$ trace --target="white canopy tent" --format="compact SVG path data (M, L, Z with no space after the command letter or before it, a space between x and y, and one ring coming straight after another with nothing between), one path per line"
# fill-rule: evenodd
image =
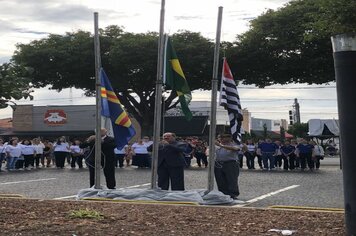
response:
M309 136L321 136L326 134L324 133L328 133L328 135L340 136L338 135L340 134L339 127L339 121L334 119L312 119L308 121L309 133L308 131ZM327 132L327 130L329 131L331 132Z

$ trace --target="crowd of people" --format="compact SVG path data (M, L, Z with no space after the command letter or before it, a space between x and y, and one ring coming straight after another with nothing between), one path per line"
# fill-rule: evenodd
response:
M252 139L240 144L233 143L231 134L221 134L215 142L216 149L214 167L215 178L219 191L234 198L239 195L238 180L239 172L246 162L247 169L255 169L256 160L261 170L270 171L277 169L282 169L286 171L293 171L297 169L314 171L320 168L320 162L324 157L324 148L312 140L308 141L304 139L290 140L282 142L269 139L261 140L255 143ZM82 141L78 139L67 141L65 137L60 137L53 142L37 138L20 140L16 137L12 137L7 143L0 137L0 171L4 163L6 171L26 170L55 167L59 169L65 168L66 163L72 168L84 168L83 159L89 171L90 186L94 186L95 168L95 134ZM158 156L158 186L164 190L168 190L170 185L172 190L184 190L184 169L192 167L192 159L196 158L197 168L208 167L208 158L209 152L207 142L196 137L177 138L174 133L165 133L159 143ZM102 153L101 162L108 188L113 190L116 186L115 173L115 167L120 168L132 166L139 168L151 168L153 143L147 135L134 143L124 146L121 150L117 149L114 138L107 136L107 130L101 129L101 145Z
M253 140L249 140L244 144L241 145L241 149L239 153L239 160L240 168L243 168L243 158L246 157L246 164L248 169L255 169L255 161L256 157L260 169L267 170L282 169L286 171L290 170L291 171L298 169L303 171L307 168L311 171L320 169L320 160L324 160L324 148L319 144L312 140L308 141L306 139L288 140L283 142L279 141L272 142L272 140L267 138L266 140L260 140L255 144Z
M0 137L0 171L5 169L9 171L18 170L30 170L35 168L54 167L61 169L65 168L66 162L72 168L83 168L85 158L91 150L81 147L82 141L78 139L67 141L65 137L60 137L53 142L39 138L18 140L20 139L13 137L7 143ZM324 158L325 153L323 147L314 141L308 141L303 139L293 140L288 140L284 142L276 141L272 142L270 139L260 140L256 143L251 139L240 145L240 150L238 151L239 167L243 169L245 164L248 169L256 169L255 165L258 164L259 168L263 170L272 170L276 169L291 170L310 168L309 170L319 169L320 165L320 160ZM132 166L139 168L151 168L151 153L147 150L153 143L148 136L145 136L132 144L126 145L122 150L114 149L116 159L114 163L115 167L122 168ZM177 138L177 141L182 142L186 144L183 154L185 163L185 168L192 168L192 159L196 159L197 168L208 167L208 158L209 152L207 142L196 137Z
M0 138L0 171L4 171L29 170L39 168L49 168L56 167L59 169L63 169L66 165L72 168L79 168L88 167L88 163L84 161L93 151L88 147L84 147L84 142L79 139L74 139L68 142L63 136L53 141L37 138L30 139L28 138L20 139L14 136L5 142L3 138ZM139 168L150 168L151 164L151 157L148 152L147 149L152 143L146 135L144 138L139 140L131 145L126 145L122 150L114 149L115 157L114 165L121 168L124 167L124 162L126 162L126 166L136 166Z

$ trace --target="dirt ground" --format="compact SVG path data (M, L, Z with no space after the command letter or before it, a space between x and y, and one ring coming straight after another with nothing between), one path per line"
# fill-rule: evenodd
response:
M271 229L286 229L294 231L292 235L344 235L344 217L343 213L323 212L289 211L283 210L218 207L207 207L164 205L117 203L103 202L68 201L21 199L2 198L0 202L0 235L66 235L70 236L95 235L215 235L283 235L279 233L267 231ZM94 210L102 215L98 218L90 219L74 218L69 215L74 211L83 209Z

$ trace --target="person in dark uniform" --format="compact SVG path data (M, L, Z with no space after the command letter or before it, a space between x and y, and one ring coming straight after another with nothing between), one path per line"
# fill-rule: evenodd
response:
M300 144L297 145L297 157L298 155L300 159L301 169L303 172L306 167L306 165L307 163L310 170L311 171L313 171L314 167L314 162L312 159L312 155L314 147L313 145L309 144L307 140L303 139Z
M174 133L165 133L162 140L159 145L158 156L158 168L157 172L158 176L158 186L163 190L169 190L169 181L171 184L171 190L184 190L184 172L185 162L183 153L186 148L186 143L182 142L177 142L176 137ZM152 145L147 149L152 152Z
M281 151L283 155L284 170L286 170L287 172L288 169L293 170L295 169L295 152L296 148L292 145L291 145L289 141L285 141L284 145L281 147Z
M216 182L217 182L218 190L226 195L228 195L235 200L239 194L238 180L239 172L239 166L238 153L240 149L240 145L235 144L232 140L232 136L229 134L222 134L215 144L216 146L216 157L214 171Z
M115 167L116 159L114 151L116 144L114 138L107 136L107 129L101 129L101 149L102 153L101 158L101 162L106 180L107 188L110 189L115 189L116 185L115 174ZM90 184L91 188L94 184L95 176L95 135L91 135L85 142L80 145L80 148L90 147L90 151L88 157L86 157L86 163L89 169L90 179Z

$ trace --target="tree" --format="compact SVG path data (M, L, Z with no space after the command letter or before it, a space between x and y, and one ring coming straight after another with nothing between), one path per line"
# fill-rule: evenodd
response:
M12 100L18 100L22 98L28 98L33 99L32 95L29 93L33 92L30 88L30 80L26 77L22 77L29 74L28 70L22 67L17 66L11 63L5 63L0 66L0 108L6 108Z
M144 134L151 134L154 115L155 84L156 78L158 34L153 32L136 34L127 32L116 26L110 26L101 30L100 40L102 64L119 98L130 114L136 118L141 125ZM12 59L19 65L32 68L34 72L31 78L34 86L39 87L49 85L58 90L69 87L83 88L89 95L94 93L94 81L90 78L94 77L94 61L93 36L88 32L79 31L62 35L50 35L44 39L33 41L28 44L19 44ZM200 89L206 89L210 87L213 53L213 43L198 33L183 31L172 35L172 41L176 50L191 90ZM166 111L176 106L176 92L166 93L165 106Z
M234 73L246 84L255 84L258 86L263 87L274 84L299 83L320 84L334 81L334 71L330 36L335 34L349 32L356 32L356 1L342 0L295 0L287 4L283 7L277 10L270 10L255 19L251 21L251 26L249 31L237 37L237 40L226 54L231 58L230 63Z
M296 123L290 126L289 125L288 133L292 134L295 138L306 138L308 135L308 123Z

